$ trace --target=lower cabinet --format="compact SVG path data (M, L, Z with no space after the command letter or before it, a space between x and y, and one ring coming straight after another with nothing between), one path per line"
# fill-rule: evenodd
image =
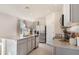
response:
M31 44L32 42L31 47L33 50L35 47L35 37L34 37L32 38L31 39Z
M31 45L31 38L29 38L27 43L29 44L27 44L28 46L27 45L28 53L32 50Z
M54 48L53 51L56 52L52 54L54 55L79 55L79 50L74 49L70 48L57 47L52 47Z
M7 45L6 43L7 47L7 55L25 55L31 52L36 46L36 41L35 36L30 36L32 37L26 38L15 40L7 40Z
M28 53L32 51L35 47L35 37L30 37L28 40L28 45L27 43L28 47Z
M32 51L35 47L35 37L31 37L26 39L20 40L17 42L17 54L20 55L25 55Z
M38 47L39 45L39 36L37 36L36 39L35 47Z
M17 55L26 55L28 52L27 47L28 49L27 45L27 41L28 43L27 39L22 39L24 40L19 40L17 43Z

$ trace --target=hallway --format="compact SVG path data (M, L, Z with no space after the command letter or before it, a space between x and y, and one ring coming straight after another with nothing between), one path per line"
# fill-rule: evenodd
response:
M42 43L40 43L38 48L31 52L29 55L52 55L52 48L46 44Z

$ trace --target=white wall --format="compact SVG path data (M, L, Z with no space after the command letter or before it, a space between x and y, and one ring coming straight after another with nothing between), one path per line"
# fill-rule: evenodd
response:
M17 21L18 19L17 18L4 13L0 13L0 37L12 38L16 38L17 36Z
M4 13L0 13L0 38L9 38L18 39L19 37L18 33L19 35L18 30L17 28L19 27L17 27L19 18L14 16L12 16L8 14ZM32 22L27 20L26 19L26 23L27 27L30 27L32 24ZM20 19L22 20L21 17Z

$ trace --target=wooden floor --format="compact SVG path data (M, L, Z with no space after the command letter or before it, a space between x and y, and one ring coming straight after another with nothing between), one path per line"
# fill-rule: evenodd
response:
M40 43L38 48L37 48L30 53L29 55L52 55L52 47L51 47L46 44L42 43Z

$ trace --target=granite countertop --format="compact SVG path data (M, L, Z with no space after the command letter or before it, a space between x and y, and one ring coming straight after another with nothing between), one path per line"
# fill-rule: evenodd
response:
M71 49L79 50L79 46L73 46L68 43L70 42L65 41L60 40L62 39L54 39L53 42L52 46L54 47L58 47Z
M19 38L21 37L9 38L5 38L3 39L10 40L18 40L27 39L34 36L37 36L37 34L30 34L32 35L28 35L25 37Z
M25 39L26 38L27 39L31 37L37 36L37 34L29 34L31 35L26 35L28 36L21 38L16 39L18 40Z
M19 38L20 40L25 38L29 38L35 36L37 36L37 34L32 34L34 35L29 35L25 37L21 38Z

